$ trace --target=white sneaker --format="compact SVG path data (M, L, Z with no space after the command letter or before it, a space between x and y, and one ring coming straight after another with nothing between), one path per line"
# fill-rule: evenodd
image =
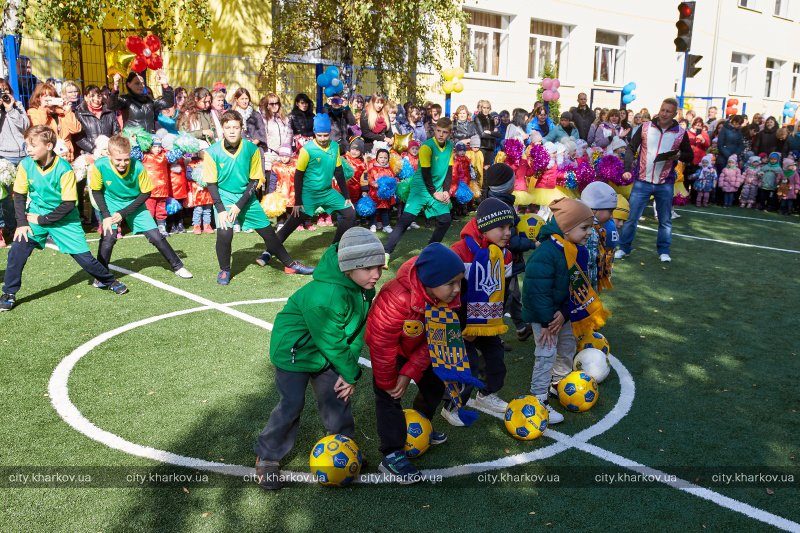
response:
M176 275L181 278L185 279L189 279L193 278L193 274L184 267L182 267L176 271L175 272Z
M661 262L671 262L671 258L669 254L660 254L659 258Z
M478 392L473 402L475 406L497 413L505 413L508 407L507 402L503 401L495 392L484 396L482 393Z
M416 222L412 222L409 226L410 229L420 229L420 227Z
M564 421L564 416L553 408L550 404L545 395L544 401L540 396L539 400L548 411L549 415L548 425L558 424Z
M238 233L241 232L241 226L238 224L234 224L233 229L234 233Z
M392 233L393 229L391 226L384 226L382 230L384 233L388 234Z
M280 229L285 225L282 223L278 223L276 227L276 231L280 231Z
M615 251L614 256L615 259L621 259L625 257L630 254L625 253L622 249L619 249Z
M677 219L681 217L680 213L679 215L675 210L673 210L671 216L672 220Z
M374 224L370 226L370 230L372 233L376 233L377 232L377 228Z
M464 427L465 425L459 417L457 412L450 411L445 406L441 410L441 415L447 422L453 426L460 427Z

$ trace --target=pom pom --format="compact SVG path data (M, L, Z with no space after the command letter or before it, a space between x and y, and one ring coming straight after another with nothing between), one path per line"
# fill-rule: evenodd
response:
M174 143L177 137L175 134L167 133L162 136L162 148L166 151L170 151L174 149Z
M72 164L73 170L76 177L76 181L79 182L83 181L87 177L89 162L86 155L81 155L74 160Z
M411 177L415 172L413 166L407 158L403 158L401 167L399 172L396 173L398 177L402 180Z
M355 209L357 214L361 217L366 217L370 216L374 214L376 210L376 205L374 201L368 196L364 196L357 201Z
M402 168L402 159L399 154L391 150L389 160L389 166L393 174L398 174Z
M461 204L466 204L470 202L473 198L473 193L467 184L463 182L459 182L458 186L455 193L454 197L457 202Z
M187 167L187 179L190 179L202 187L206 187L207 185L203 178L202 173L203 165L196 165Z
M578 161L575 173L579 189L582 190L590 183L596 180L595 170L591 163L585 160Z
M577 177L575 171L571 169L566 172L565 177L565 186L571 190L575 190L578 188L578 184Z
M542 145L533 145L530 151L529 159L531 162L532 169L536 172L542 172L547 169L550 162L550 156L546 148Z
M130 139L132 144L137 145L143 153L149 151L153 143L153 134L141 127L127 127L123 129L122 134Z
M396 189L396 195L399 201L405 203L407 200L410 192L411 184L411 180L406 179L401 181L397 184Z
M346 158L342 158L341 163L342 168L345 180L348 180L354 176L355 171L352 165L348 162Z
M609 183L613 183L619 185L626 185L630 183L630 181L622 179L622 175L624 172L624 164L622 160L615 156L611 155L607 155L600 158L597 163L597 175L600 180Z
M470 181L469 186L469 187L473 194L473 199L478 200L481 196L482 192L480 187L477 182L478 181Z
M15 180L16 174L16 166L7 160L0 158L0 184L7 186L11 186Z
M287 200L283 195L278 192L274 192L264 196L261 201L260 204L267 217L277 217L282 215L285 213L287 205Z
M133 146L131 147L130 156L133 160L134 159L141 161L143 160L143 150L138 146Z
M522 142L517 139L511 138L506 140L504 146L504 151L506 155L506 164L512 166L518 164L524 150L524 146Z
M200 141L188 133L182 132L176 138L173 143L173 148L181 151L185 154L190 153L197 153L200 149ZM163 147L163 140L162 145Z
M166 157L167 161L171 164L175 163L181 160L184 154L179 150L172 149L166 153Z
M394 195L396 190L397 182L395 178L388 176L384 176L376 180L377 188L377 197L383 200L387 200L391 199Z
M674 196L673 201L673 205L676 206L683 206L688 204L690 199L690 197L686 195L680 194L678 194Z
M178 213L181 211L182 207L181 203L177 200L173 198L167 198L165 208L167 215L173 215Z

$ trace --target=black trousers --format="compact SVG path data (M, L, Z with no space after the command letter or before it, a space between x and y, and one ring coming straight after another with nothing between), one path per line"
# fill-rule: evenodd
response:
M412 222L416 220L417 216L407 212L403 212L400 216L384 248L386 252L391 254L394 250L405 232ZM452 221L451 215L449 214L440 215L435 218L436 225L428 244L435 242L441 242L448 230Z
M3 293L16 294L21 287L22 272L29 257L37 245L32 239L28 241L13 241L8 256L8 261L5 273ZM106 267L101 264L88 251L80 254L71 254L74 260L92 277L107 285L112 283L116 280Z
M373 388L375 393L377 430L380 441L380 451L384 456L403 449L405 444L407 432L405 418L401 401L392 397L385 391L379 388L373 379ZM429 419L432 420L438 405L442 398L445 388L444 384L435 374L431 366L423 374L421 380L417 383L418 391L414 399L413 408Z
M472 341L464 341L465 346L469 360L472 376L478 376L482 371L485 388L480 392L486 395L497 392L503 387L506 374L506 367L504 361L505 352L499 335L484 337L477 337ZM468 401L474 388L468 385L463 389L461 397L464 404Z
M341 238L345 231L346 231L355 225L355 212L352 206L342 210L334 211L337 216L337 229L332 243L337 243ZM299 225L310 217L302 212L299 216L290 215L277 234L281 244L290 236Z
M171 246L156 228L143 233L146 239L157 249L170 265L173 271L183 268L184 264ZM107 268L110 261L113 249L117 241L117 232L113 231L109 234L101 234L98 250L97 259L103 266Z
M255 231L264 241L266 248L271 254L279 259L284 266L289 266L294 262L279 239L272 225L266 227L255 229ZM221 270L230 270L232 249L232 243L234 232L232 228L224 229L218 228L216 234L216 250L219 266Z

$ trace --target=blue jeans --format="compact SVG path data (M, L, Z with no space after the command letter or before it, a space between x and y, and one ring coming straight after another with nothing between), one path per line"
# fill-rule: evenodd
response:
M202 206L197 206L193 208L192 217L192 225L200 225L201 222L207 226L211 224L211 205L204 205Z
M733 203L735 192L724 192L724 206L727 207L731 207Z
M631 246L636 234L637 224L652 195L655 199L658 218L657 250L658 254L669 254L670 250L672 231L672 221L671 216L674 191L674 184L670 183L658 185L637 180L634 183L629 200L630 204L630 216L623 226L620 243L620 249L627 254L631 252Z

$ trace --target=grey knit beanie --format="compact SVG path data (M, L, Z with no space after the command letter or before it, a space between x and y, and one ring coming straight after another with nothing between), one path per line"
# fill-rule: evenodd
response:
M362 227L354 227L349 229L343 234L338 247L338 259L340 270L344 272L361 268L366 268L385 265L385 251L382 244L375 234Z

